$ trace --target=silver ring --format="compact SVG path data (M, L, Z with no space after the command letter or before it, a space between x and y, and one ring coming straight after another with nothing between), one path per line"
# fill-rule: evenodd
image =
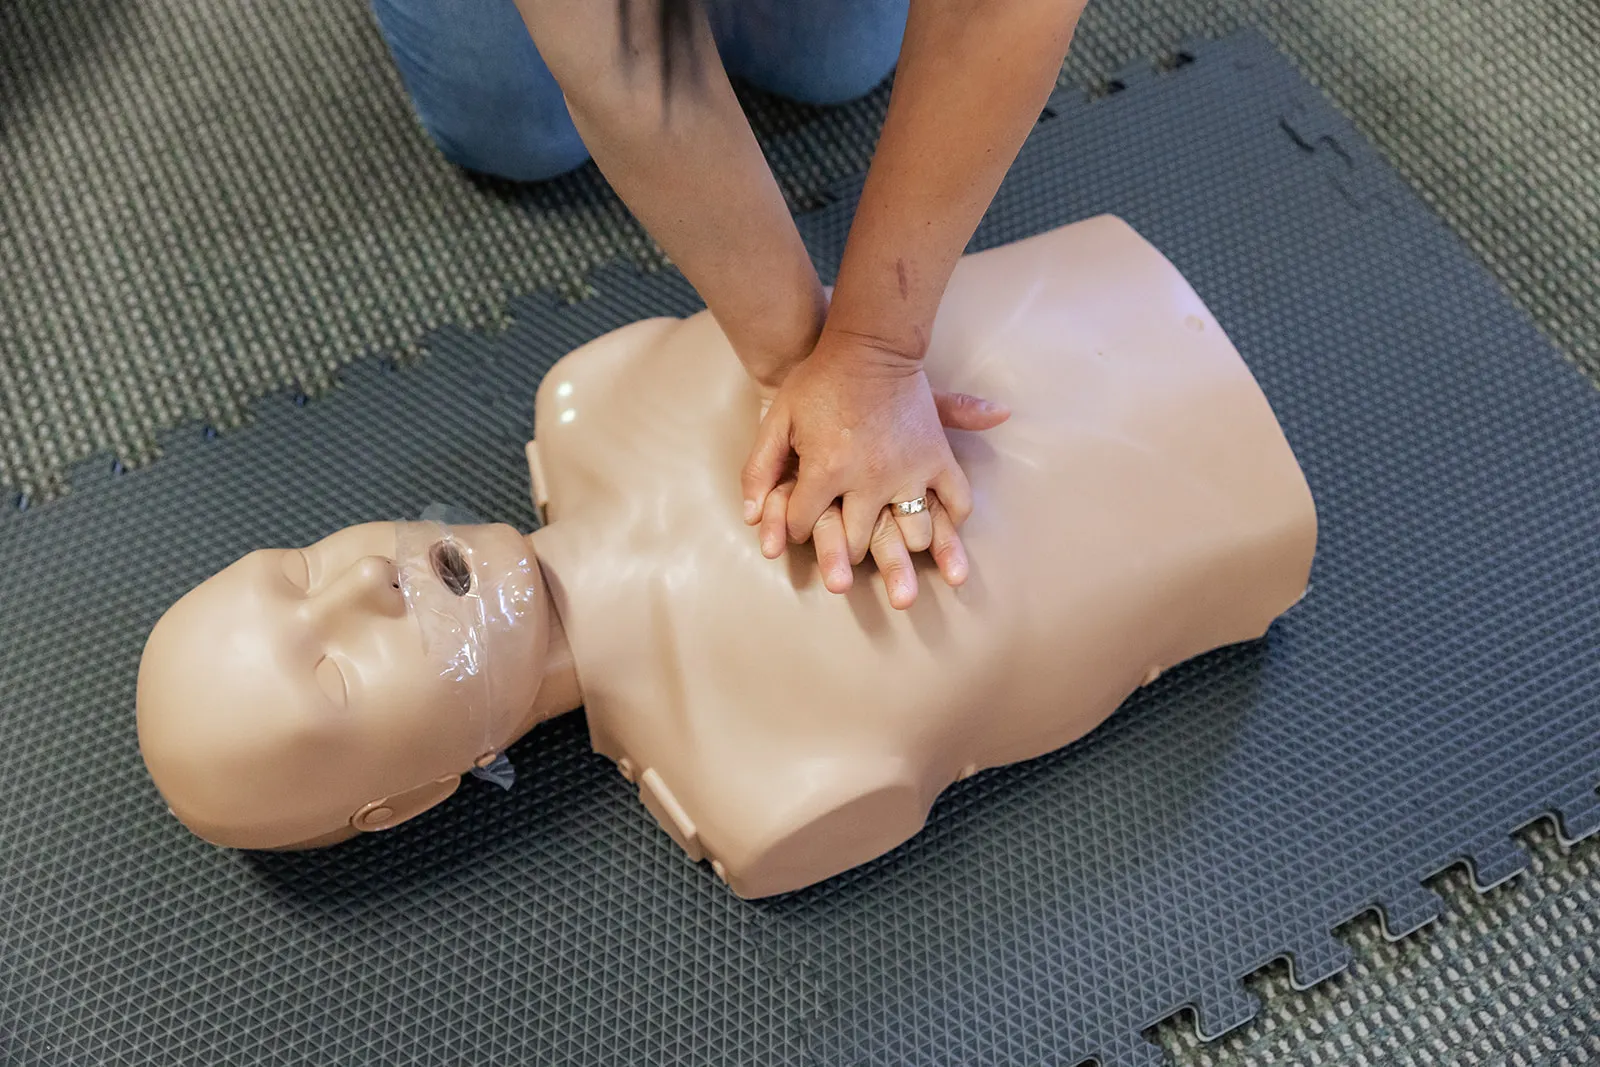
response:
M897 502L892 505L898 514L904 516L910 516L926 511L926 496L920 496L912 500L901 502Z

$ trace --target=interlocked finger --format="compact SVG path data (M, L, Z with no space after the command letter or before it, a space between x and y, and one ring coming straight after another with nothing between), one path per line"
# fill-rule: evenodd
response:
M846 593L853 585L853 573L842 514L838 503L827 508L813 529L812 538L824 584L829 591L835 593Z
M891 514L892 508L884 508L871 536L871 553L880 573L893 608L903 610L911 606L917 595L917 579L909 551L896 520Z
M946 509L940 496L930 492L928 500L928 510L932 517L933 535L931 550L934 559L947 584L953 587L963 584L968 577L969 565L965 550L953 520Z
M892 515L907 549L913 553L925 551L930 547L933 537L933 522L926 490L907 496L902 496L887 509Z
M787 518L788 506L795 483L788 479L772 489L765 499L760 524L760 542L763 555L770 559L776 559L782 555L788 538Z

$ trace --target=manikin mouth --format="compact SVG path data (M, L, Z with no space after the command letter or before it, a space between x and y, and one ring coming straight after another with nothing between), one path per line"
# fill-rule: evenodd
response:
M445 588L457 597L465 597L472 589L472 576L470 567L464 555L457 546L446 541L435 544L429 551L429 558L433 571Z

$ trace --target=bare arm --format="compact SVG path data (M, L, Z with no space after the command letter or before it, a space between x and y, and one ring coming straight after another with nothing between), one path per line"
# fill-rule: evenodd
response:
M887 117L847 244L827 326L890 354L920 360L938 306L953 269L1053 89L1086 0L911 0L907 29Z
M970 509L970 490L951 453L944 426L981 430L1004 418L1004 412L970 398L934 397L919 366L950 273L1052 88L1085 0L913 0L889 114L846 250L831 311L791 217L720 64L709 26L696 4L689 4L688 49L663 48L660 0L515 0L542 56L563 88L570 113L602 172L703 298L747 368L774 401L743 479L750 522L762 521L769 555L781 551L782 533L801 541L824 523L840 592L850 583L845 558L860 562L887 503L937 490L943 527L916 516L904 530L911 551L933 546L948 581L963 581L966 566L954 531ZM915 581L902 545L891 562L900 582L897 607L915 598Z
M752 376L771 391L786 371L808 355L822 327L827 300L787 206L720 63L708 23L697 5L688 5L691 35L664 52L658 3L653 0L515 0L532 37L562 89L573 120L602 173L707 304Z
M871 551L898 607L910 604L917 593L908 551L931 546L946 582L958 585L966 576L966 561L956 530L971 511L971 491L941 428L941 414L920 365L951 272L1053 89L1086 0L913 0L886 122L849 237L824 329L810 357L787 378L764 422L743 477L747 519L762 524L764 551L814 535L825 573L838 574L837 590L850 587L848 567ZM931 488L939 506L929 513L894 519L904 539L886 538L886 504L919 499ZM958 416L981 425L969 401Z

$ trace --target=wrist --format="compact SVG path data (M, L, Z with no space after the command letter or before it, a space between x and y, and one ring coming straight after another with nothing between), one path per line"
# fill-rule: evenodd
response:
M921 271L900 261L879 271L871 271L860 265L865 261L859 256L848 277L842 276L823 327L824 338L842 343L889 365L919 367L925 355L938 302L938 293Z
M752 317L739 328L722 327L748 375L761 387L774 389L813 352L819 341L827 308L827 294L812 276L811 284L798 286L798 299L779 302L776 306L768 305L764 314Z
M906 337L875 331L866 331L840 326L825 326L813 358L845 369L853 376L881 377L886 379L906 377L921 372L925 345L914 333Z
M878 328L865 328L829 321L824 327L817 347L848 353L851 357L896 368L919 369L926 354L927 331L918 324L881 323Z

